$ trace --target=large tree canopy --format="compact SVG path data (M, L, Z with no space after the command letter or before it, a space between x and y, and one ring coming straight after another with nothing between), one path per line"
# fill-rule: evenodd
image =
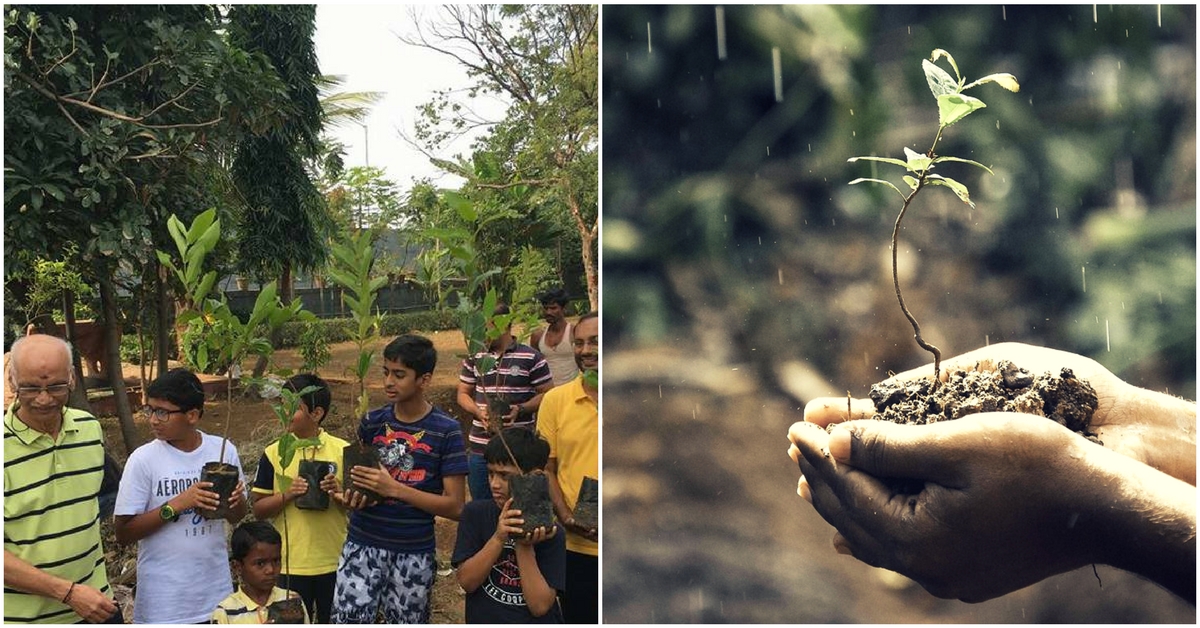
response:
M598 232L597 160L598 156L598 8L594 5L446 6L443 21L425 26L410 42L442 53L464 65L473 81L463 100L459 91L441 93L423 107L416 138L432 153L472 127L487 127L491 130L475 142L472 159L438 160L445 169L469 180L464 192L478 204L509 203L526 215L566 235L579 266L569 265L583 271L591 307L598 306L596 247ZM469 99L488 93L500 94L510 103L502 119L490 120L476 116ZM516 260L502 260L501 265L509 268ZM506 248L516 253L518 244Z

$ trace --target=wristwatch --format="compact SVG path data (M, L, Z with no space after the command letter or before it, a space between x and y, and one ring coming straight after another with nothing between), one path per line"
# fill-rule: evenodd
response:
M159 515L162 520L171 522L178 521L179 515L170 505L169 503L164 503L159 510Z

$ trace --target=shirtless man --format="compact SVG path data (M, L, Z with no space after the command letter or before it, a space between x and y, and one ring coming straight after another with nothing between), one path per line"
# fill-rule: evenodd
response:
M538 296L543 309L543 318L547 321L548 325L533 332L530 339L530 344L545 356L552 374L554 386L559 386L574 379L578 372L571 342L571 324L566 321L565 308L569 301L566 291L561 287L555 287Z

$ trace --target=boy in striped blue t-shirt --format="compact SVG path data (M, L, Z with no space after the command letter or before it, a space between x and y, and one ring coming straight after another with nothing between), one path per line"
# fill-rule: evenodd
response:
M352 509L347 538L339 563L332 613L332 623L375 623L377 612L382 612L384 623L428 623L430 619L430 594L436 569L434 516L458 520L464 503L467 466L462 433L457 420L424 399L438 356L430 339L408 333L395 339L384 348L384 388L389 403L363 416L358 431L359 442L376 448L382 464L376 468L357 466L350 471L354 486L345 487L341 498ZM369 489L382 496L382 501L373 502L355 488Z

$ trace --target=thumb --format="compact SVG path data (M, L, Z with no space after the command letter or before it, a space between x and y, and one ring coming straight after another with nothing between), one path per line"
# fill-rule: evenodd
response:
M847 464L876 477L928 480L944 485L954 484L959 475L956 455L946 449L948 442L946 431L950 424L914 425L900 425L880 420L861 420L839 424L831 429L829 439L829 453L840 463Z

